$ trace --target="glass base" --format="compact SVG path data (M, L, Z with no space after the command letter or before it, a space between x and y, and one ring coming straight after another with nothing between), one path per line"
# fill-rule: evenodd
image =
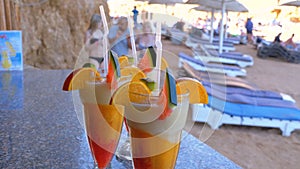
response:
M112 169L111 164L110 162L107 167L103 168L99 168L97 163L95 161L93 169Z
M119 161L130 161L130 162L132 161L131 150L130 140L129 139L131 138L127 137L125 142L117 149L116 154L116 159Z

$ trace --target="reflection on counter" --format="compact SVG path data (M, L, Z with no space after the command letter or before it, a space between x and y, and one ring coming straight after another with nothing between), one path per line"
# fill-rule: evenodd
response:
M22 109L23 107L23 72L21 71L1 71L0 74L0 110L11 110Z

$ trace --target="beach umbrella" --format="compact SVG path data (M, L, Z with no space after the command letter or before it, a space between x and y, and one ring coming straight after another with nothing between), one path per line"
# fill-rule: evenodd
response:
M226 4L226 11L237 12L248 12L248 9L241 4L239 3L233 3L231 2ZM212 13L211 18L211 29L213 26L213 22L214 14L215 10L222 10L221 8L215 7L209 7L202 5L192 8L193 9L199 11L205 11L210 12ZM210 42L214 41L213 40L213 31L211 31L210 38Z
M137 1L141 1L146 2L146 1L150 4L160 4L173 5L177 3L184 3L188 0L134 0Z
M224 25L224 20L225 12L228 6L228 9L241 10L241 12L245 12L248 11L247 8L236 0L189 0L185 3L188 4L197 4L202 5L209 8L220 10L222 11L222 14L221 25ZM221 26L220 34L219 49L219 53L222 53L223 47L224 32L224 28L225 27Z
M296 10L296 17L292 17L289 19L293 22L300 22L300 18L298 14L298 7L300 7L300 0L295 0L297 1L293 0L295 1L280 1L280 4L278 5L283 6L293 6L297 7Z
M295 0L297 1L293 0L295 1L286 1L280 2L280 6L292 6L299 7L300 5L300 0Z
M167 10L167 6L170 5L175 5L177 3L182 3L182 4L188 1L186 0L134 0L137 1L148 2L148 4L158 4L165 5L166 10Z

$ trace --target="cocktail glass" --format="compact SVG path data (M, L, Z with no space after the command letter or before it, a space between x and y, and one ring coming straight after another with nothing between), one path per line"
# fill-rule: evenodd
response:
M177 96L177 106L172 109L169 116L161 119L161 115L165 109L167 104L167 97L163 93L158 96L151 96L138 93L131 93L129 90L129 84L120 87L118 95L123 97L120 99L116 99L114 102L125 106L125 115L131 139L131 147L134 169L149 169L166 168L171 169L175 167L181 139L181 134L186 122L189 104L189 93L179 94ZM138 98L138 102L134 102L130 101L130 98Z
M95 168L104 168L108 167L117 147L119 140L123 122L124 114L124 110L123 106L117 105L109 105L110 101L112 95L115 90L110 83L107 83L105 79L100 81L86 82L87 83L84 88L79 90L80 98L84 108L84 122L89 144L94 160L95 164ZM120 85L128 80L128 77L123 77L118 80L118 82Z

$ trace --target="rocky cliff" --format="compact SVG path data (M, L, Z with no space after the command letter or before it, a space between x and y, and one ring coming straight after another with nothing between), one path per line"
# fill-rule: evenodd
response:
M84 42L84 35L89 23L90 18L93 13L99 13L99 6L100 4L104 5L107 17L109 11L106 0L30 0L23 0L20 5L21 21L21 27L23 35L23 43L24 63L35 67L47 69L54 69L73 68Z

